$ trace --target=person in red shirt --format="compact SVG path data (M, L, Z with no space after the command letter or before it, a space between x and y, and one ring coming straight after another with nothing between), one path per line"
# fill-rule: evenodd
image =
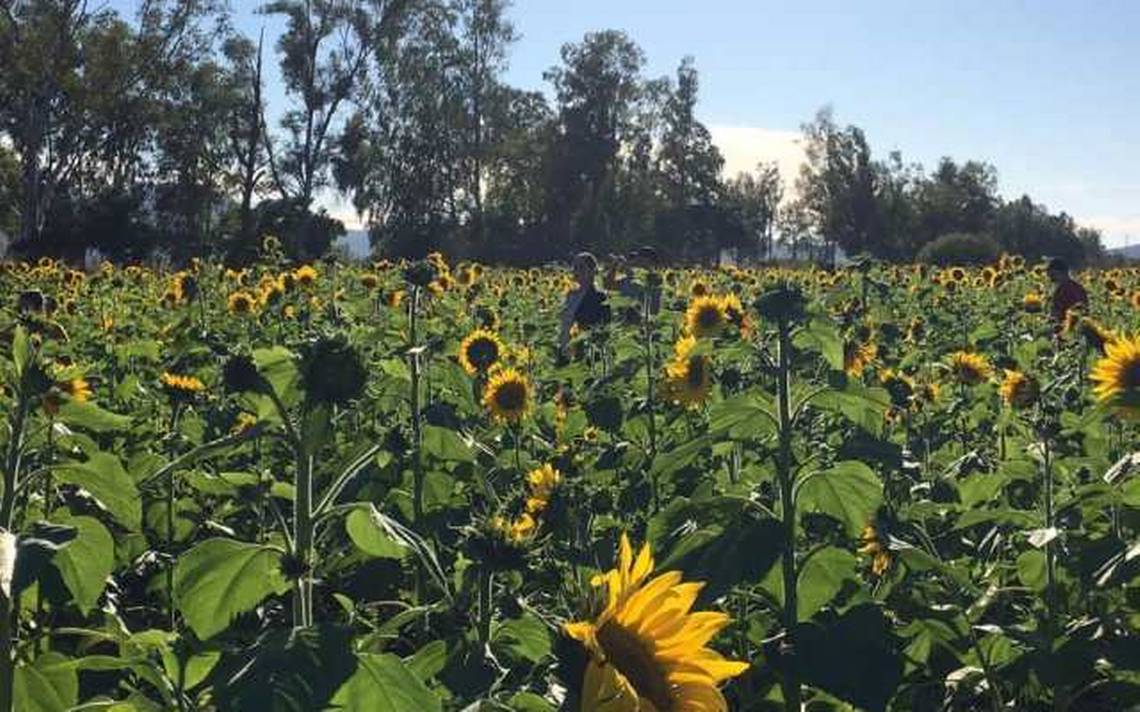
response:
M1088 294L1084 287L1071 277L1067 262L1060 258L1051 258L1047 266L1047 274L1049 278L1056 286L1052 297L1051 312L1055 331L1059 333L1061 329L1068 311L1075 308L1088 306Z

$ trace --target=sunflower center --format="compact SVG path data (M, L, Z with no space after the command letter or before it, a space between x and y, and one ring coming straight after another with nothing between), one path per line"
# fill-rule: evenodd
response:
M1124 391L1134 391L1140 388L1140 360L1134 360L1130 363L1125 364L1121 371L1120 383Z
M495 362L498 357L498 349L495 343L488 339L477 339L469 345L467 354L468 360L480 370L484 370Z
M509 382L501 384L495 393L495 401L498 407L504 411L511 412L520 410L524 407L526 399L526 387L523 383L517 382Z
M664 672L657 663L651 651L638 635L611 621L603 625L597 634L597 638L606 655L606 659L618 669L633 685L639 696L649 700L659 712L667 712L673 709L673 701L668 680Z
M720 323L720 311L714 307L707 307L698 312L698 324L703 329L710 330L716 328Z
M699 356L690 358L687 371L687 382L690 387L696 389L702 387L704 382L705 366L704 359Z

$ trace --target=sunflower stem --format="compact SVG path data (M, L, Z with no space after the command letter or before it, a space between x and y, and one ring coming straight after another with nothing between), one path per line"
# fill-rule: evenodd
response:
M786 320L780 320L777 347L777 400L779 431L779 446L776 465L781 497L781 512L784 536L782 560L784 599L785 650L791 654L786 655L782 683L785 709L796 712L801 709L801 693L795 655L795 629L798 623L798 605L795 537L796 533L796 515L793 488L792 451L791 446L793 425L790 413L790 326Z
M312 477L313 459L303 446L296 453L297 462L296 485L294 507L294 554L299 571L295 584L293 604L294 629L312 625L312 597L311 574L314 524L312 514Z
M417 350L417 317L420 294L419 285L412 285L409 303L409 347L408 354L410 374L410 398L412 441L413 495L413 526L417 529L422 526L424 489L424 475L421 449L422 445L420 401L420 369L419 354ZM415 599L417 603L422 603L425 596L425 587L422 569L417 567L415 581Z
M493 572L485 566L480 569L479 580L479 628L478 632L480 643L486 646L490 643L493 614L492 604L493 594Z
M0 502L0 526L6 532L11 532L13 527L15 501L25 425L30 405L29 401L22 387L19 391L19 402L11 416L8 448L5 465L3 498ZM14 700L13 692L15 661L13 656L18 608L12 605L12 598L0 594L0 712L12 712Z
M1044 546L1046 561L1046 590L1047 632L1051 654L1053 641L1056 631L1056 604L1055 549L1052 542L1051 533L1054 523L1053 467L1052 468L1049 438L1047 436L1042 439L1042 457L1045 516L1045 525L1047 532L1047 537Z
M647 290L643 295L642 312L642 334L644 350L647 382L646 397L646 410L648 418L648 427L649 449L647 455L647 469L652 473L652 465L657 453L657 439L655 413L654 409L655 373L655 360L653 350L653 335L650 317L651 313L650 295ZM659 482L656 476L650 474L653 503L653 508L655 512L660 510L660 503Z
M171 631L176 631L176 616L173 598L174 594L174 545L175 527L174 518L175 496L175 487L174 468L170 468L166 477L165 508L165 539L167 559L166 566L166 577L168 616L169 627ZM168 456L174 460L173 444L182 406L178 403L174 403L168 430Z

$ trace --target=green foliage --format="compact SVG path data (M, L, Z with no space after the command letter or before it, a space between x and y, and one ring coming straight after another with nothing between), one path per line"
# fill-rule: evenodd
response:
M980 265L994 262L1001 251L1000 245L987 235L963 233L948 233L923 246L917 256L918 261L944 266L959 265Z
M288 586L282 574L282 554L273 548L221 538L213 538L201 542L181 556L174 571L174 597L176 605L190 627L200 639L207 639L225 630L234 617L255 607L271 594L283 592Z

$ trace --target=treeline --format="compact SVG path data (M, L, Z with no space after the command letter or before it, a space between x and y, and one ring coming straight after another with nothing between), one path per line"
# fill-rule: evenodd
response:
M387 255L414 256L434 250L487 260L536 262L586 248L604 254L650 243L674 260L710 260L726 248L763 260L781 243L795 257L826 255L835 247L889 259L982 259L999 250L1067 256L1077 262L1100 254L1099 235L1024 198L1007 202L998 195L995 169L983 163L943 161L930 173L894 154L876 161L861 130L837 125L827 110L803 127L807 160L799 175L782 177L772 163L732 178L722 176L724 160L696 113L700 79L691 57L682 60L673 77L648 77L642 50L622 31L599 31L561 49L560 62L545 73L550 95L509 86L503 79L515 35L505 0L276 0L260 10L284 19L285 31L272 42L238 33L220 0L142 0L132 19L78 0L29 0L0 6L0 224L22 253L78 256L91 246L115 256L216 254L238 262L253 256L261 234L276 233L297 258L320 256L345 228L315 205L330 190L346 196L369 226L373 247ZM267 66L277 64L287 103L279 118L267 117Z

